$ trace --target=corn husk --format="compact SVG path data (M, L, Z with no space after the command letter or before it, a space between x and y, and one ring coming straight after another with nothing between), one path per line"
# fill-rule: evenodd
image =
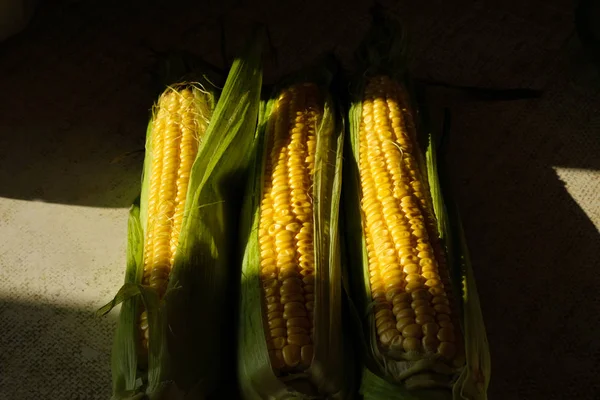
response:
M214 104L218 91L207 82L192 89L213 112L202 139L192 169L180 238L166 293L162 298L151 288L141 284L143 271L142 252L147 220L147 206L152 149L151 145L152 129L148 129L141 195L131 208L128 226L128 245L125 284L113 300L98 312L103 315L122 302L112 354L113 399L172 399L203 398L218 391L226 377L223 370L233 356L232 318L221 308L228 306L235 295L229 284L232 270L237 271L235 254L230 251L236 246L237 218L239 202L233 188L242 182L252 155L259 108L262 79L260 42L257 34L242 56L234 61L218 101ZM149 347L146 355L139 344L139 311L142 303L148 314L149 328Z
M276 87L270 99L263 102L259 131L260 140L244 208L242 237L244 256L242 264L242 285L239 340L238 372L243 399L288 399L345 398L351 388L344 381L350 371L347 365L350 361L347 341L342 337L342 305L341 260L338 223L340 203L341 171L343 144L343 124L330 92L331 75L327 72L316 72L312 71L289 79ZM314 183L312 194L314 208L315 262L316 277L315 288L315 331L314 338L315 354L311 366L304 372L277 377L271 367L267 347L262 300L262 289L259 276L260 269L258 229L261 199L263 194L265 161L267 156L267 125L280 90L290 83L313 82L319 84L324 100L324 115L317 129L317 142Z
M378 75L386 75L398 81L412 93L411 82L406 70L406 37L393 21L378 14L373 29L360 52L360 63L364 66L354 83L349 114L349 144L346 155L344 195L344 207L347 213L346 223L348 258L348 288L353 319L356 325L357 347L361 350L364 366L362 374L360 393L365 399L433 400L442 399L485 399L490 373L489 350L472 269L457 213L454 208L448 207L448 201L444 199L437 168L436 144L438 137L430 133L423 124L417 126L420 155L416 157L427 179L441 238L447 255L452 289L460 303L460 319L464 340L466 363L448 364L434 355L417 360L395 360L380 352L377 342L370 289L367 252L363 232L359 197L360 185L358 170L358 135L360 122L362 97L366 78Z

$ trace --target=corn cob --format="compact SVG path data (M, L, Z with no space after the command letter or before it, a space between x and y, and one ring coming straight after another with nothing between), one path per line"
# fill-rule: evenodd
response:
M350 309L360 333L358 338L365 363L362 372L360 394L366 400L390 399L394 400L485 399L489 376L489 352L475 284L457 212L448 208L449 200L442 198L436 155L437 134L423 129L427 121L419 121L406 85L410 83L407 72L407 40L402 27L381 8L372 8L373 26L356 54L361 73L354 80L349 114L348 185L345 185L345 201L349 281L352 300Z
M432 205L424 175L421 171L422 162L413 128L412 115L407 106L403 87L384 75L369 79L365 89L359 132L359 165L362 196L361 205L368 258L371 295L376 305L373 310L379 343L384 352L389 350L408 359L416 359L416 354L437 353L450 362L457 354L457 345L461 340L456 314L452 309L453 300L446 261L441 247Z
M241 363L242 383L245 398L278 398L291 390L300 398L304 396L342 396L342 373L341 306L339 244L337 238L337 220L339 208L342 136L333 114L331 102L326 91L315 82L301 82L284 87L268 105L263 130L263 148L258 161L253 193L258 210L253 221L255 235L246 244L246 257L243 269L245 278L242 295ZM254 333L256 324L263 326L258 333Z
M164 294L167 287L169 274L173 266L182 227L191 170L198 151L199 144L206 130L212 111L206 94L197 88L181 86L167 89L159 98L151 125L151 153L150 176L147 212L147 225L144 243L142 283L156 290L161 298ZM140 320L143 347L147 349L149 336L147 312L143 311Z
M235 225L231 215L236 215L238 198L229 188L241 182L253 155L246 150L254 145L262 81L260 62L261 45L258 30L241 58L236 58L218 99L206 74L198 74L202 83L196 86L184 84L169 88L160 96L148 128L141 194L131 207L128 224L127 266L124 284L111 302L98 311L105 314L122 302L112 353L113 399L144 398L163 399L212 396L222 391L222 359L227 359L229 346L220 346L231 341L229 323L234 323L219 309L205 306L211 302L226 304L232 296L228 288L233 257L230 250L235 244Z
M280 95L275 110L277 117L274 128L273 137L269 147L265 170L265 179L259 226L261 278L264 292L264 306L267 310L268 344L272 367L277 370L305 368L311 364L313 353L312 339L314 299L314 224L310 191L313 181L316 142L315 129L322 112L318 104L318 89L316 85L306 84L291 87Z

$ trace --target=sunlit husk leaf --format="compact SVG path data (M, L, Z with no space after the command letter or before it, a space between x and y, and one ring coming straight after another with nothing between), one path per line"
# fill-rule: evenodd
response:
M113 399L165 399L202 398L219 390L222 384L224 363L234 356L232 318L224 313L222 306L230 303L235 294L228 282L233 272L237 273L235 252L230 251L236 246L239 197L232 189L243 181L251 159L260 102L260 90L262 83L260 36L256 34L241 58L235 59L217 103L217 90L207 82L191 86L197 100L212 113L192 167L180 238L166 293L160 300L156 291L142 284L143 265L142 258L143 241L148 219L147 208L152 149L152 129L148 129L140 200L131 209L128 228L128 252L125 285L114 300L99 311L105 313L117 304L122 303L112 354L113 386ZM146 354L140 347L139 314L142 302L149 318L149 348Z
M242 244L244 255L242 266L242 288L240 318L238 368L243 397L247 399L280 399L345 398L352 387L344 381L349 371L350 353L342 335L342 313L341 260L338 223L339 219L343 141L343 127L338 111L329 91L331 79L329 71L312 71L305 74L299 74L277 86L273 92L272 98L264 101L259 126L259 145L254 162L255 168L250 179L243 211ZM259 276L260 268L258 229L261 199L263 194L265 161L267 156L267 125L280 90L290 83L313 82L319 85L324 101L323 119L317 129L317 142L314 183L312 190L315 244L315 332L314 337L315 355L311 365L305 372L278 378L272 370L267 349L262 301L262 289ZM304 391L301 387L312 389Z

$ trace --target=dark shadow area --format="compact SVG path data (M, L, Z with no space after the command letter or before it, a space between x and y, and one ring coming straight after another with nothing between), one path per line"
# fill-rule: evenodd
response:
M600 235L590 216L597 215L600 204L598 173L600 169L600 136L596 131L600 121L598 112L600 94L595 90L577 91L561 70L555 72L541 99L507 102L453 102L456 94L431 90L430 94L450 106L453 116L445 162L462 215L479 289L492 355L491 398L514 399L559 398L596 399L600 393L600 386L594 378L600 371L600 345L595 338L600 326L600 302L596 293L600 283L599 276ZM597 103L592 107L580 107L591 102Z
M23 302L1 298L0 303L0 319L2 323L0 332L0 399L49 399L104 400L110 397L111 389L110 356L116 314L112 313L108 317L99 318L94 315L95 310L88 310L38 303Z
M0 197L103 207L128 207L139 191L144 141L149 113L156 96L158 65L158 55L170 51L184 51L197 56L222 69L225 57L230 62L246 40L254 24L267 23L276 55L264 74L266 83L309 63L341 42L349 42L346 52L348 56L368 26L367 10L370 2L356 2L343 17L333 11L350 5L340 0L321 5L322 12L316 13L302 1L279 2L207 1L193 3L136 0L125 5L121 2L54 2L40 6L30 26L22 33L0 44L0 86L5 94L0 99ZM335 24L341 19L351 20L351 24Z
M452 122L444 161L462 216L479 290L492 356L490 399L597 399L600 395L600 343L594 338L600 327L600 301L597 294L600 248L599 221L600 199L600 95L596 77L585 64L575 34L573 3L560 0L520 2L512 1L479 3L460 1L451 5L433 0L405 6L415 44L414 68L417 77L463 85L502 88L530 88L544 91L542 98L504 102L469 101L462 93L445 88L429 88L432 109L451 108Z

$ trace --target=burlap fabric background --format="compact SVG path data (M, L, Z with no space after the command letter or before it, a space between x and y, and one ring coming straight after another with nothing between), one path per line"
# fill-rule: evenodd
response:
M42 7L27 31L0 46L0 376L0 399L108 399L110 391L109 355L115 315L98 320L92 313L121 286L124 268L127 208L139 189L141 154L111 162L126 152L142 148L149 107L154 100L151 83L156 59L153 52L177 48L194 52L217 64L221 62L218 17L222 15L229 49L237 48L249 23L261 19L269 24L280 63L268 66L267 81L291 71L336 46L336 54L346 61L368 26L368 1L266 1L215 2L189 8L128 2L50 2ZM545 92L541 99L490 103L465 101L450 91L432 90L435 100L452 108L453 122L449 159L455 193L461 208L475 268L493 359L490 399L600 399L600 295L599 248L600 202L600 99L594 70L583 64L573 32L571 0L500 1L426 0L400 3L384 2L395 12L404 14L411 31L415 50L413 68L418 77L471 86L538 88Z

